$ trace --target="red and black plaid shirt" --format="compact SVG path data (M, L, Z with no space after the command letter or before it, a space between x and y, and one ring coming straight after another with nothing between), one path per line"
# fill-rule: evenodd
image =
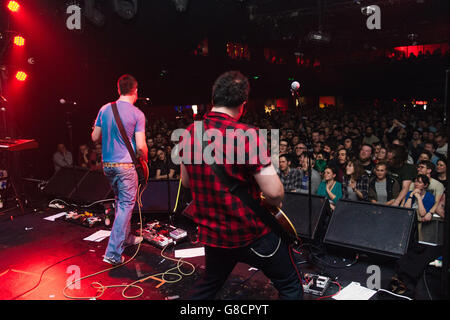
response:
M187 128L190 135L192 151L189 153L190 165L183 159L189 178L193 201L188 213L198 225L199 242L209 246L227 248L233 248L245 246L262 236L271 231L251 209L245 206L239 198L231 194L226 186L222 183L208 164L194 164L194 157L201 157L201 148L199 144L197 150L194 147L194 123ZM245 139L245 164L229 164L225 160L222 162L228 175L238 180L243 184L248 186L249 191L256 200L260 198L260 190L253 175L258 172L264 167L270 165L270 157L259 157L259 150L255 153L254 146L249 143L249 139ZM249 129L258 130L255 128L239 122L226 114L215 112L211 112L205 115L204 122L206 130L217 128L225 138L227 129L241 129L245 132ZM230 148L234 148L235 161L238 163L238 153L242 148L243 140L235 139L233 144L227 144L224 137L223 148L224 152L223 159L227 158L227 149L230 156ZM262 154L267 155L267 144L256 137L258 148L265 148ZM186 147L187 138L180 145ZM220 164L216 159L216 164ZM199 142L196 138L195 143Z

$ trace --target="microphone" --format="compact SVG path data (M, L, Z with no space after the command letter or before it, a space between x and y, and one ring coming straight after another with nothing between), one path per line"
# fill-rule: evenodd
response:
M294 93L298 94L298 91L300 87L300 83L297 81L295 81L291 83L291 91L294 96Z
M62 98L59 100L60 104L78 105L77 104L77 102L66 100Z

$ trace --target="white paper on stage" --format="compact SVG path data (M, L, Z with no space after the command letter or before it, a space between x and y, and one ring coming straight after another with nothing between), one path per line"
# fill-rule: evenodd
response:
M346 287L338 294L333 297L333 299L340 300L367 300L371 298L376 292L375 290L372 290L362 286L359 283L353 282Z
M204 247L200 247L198 248L185 249L179 250L175 250L175 257L178 258L189 258L193 257L204 256L205 254Z
M111 231L107 230L100 230L90 236L83 239L83 240L90 241L100 242L106 238L110 236Z
M68 213L66 212L62 212L57 214L44 218L44 220L53 221L57 220L56 219L66 215Z

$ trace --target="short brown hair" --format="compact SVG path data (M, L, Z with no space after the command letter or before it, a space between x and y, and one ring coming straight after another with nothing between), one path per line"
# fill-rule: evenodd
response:
M137 80L132 76L127 74L122 76L121 76L118 81L118 88L120 95L130 95L137 88L138 84Z

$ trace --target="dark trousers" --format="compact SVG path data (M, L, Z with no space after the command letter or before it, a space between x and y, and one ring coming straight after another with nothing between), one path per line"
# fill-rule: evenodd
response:
M228 249L205 246L205 272L201 280L194 287L190 296L190 300L210 300L215 298L217 292L219 291L238 262L242 262L254 267L262 271L266 277L270 279L279 293L280 299L289 300L299 300L303 298L303 288L301 284L301 279L300 272L295 264L289 246L274 233L269 233L245 247L232 249Z

